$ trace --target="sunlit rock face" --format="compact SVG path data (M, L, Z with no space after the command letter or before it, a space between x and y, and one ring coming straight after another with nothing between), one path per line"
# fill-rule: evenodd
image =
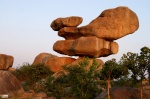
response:
M57 57L49 59L46 63L46 66L48 66L52 72L55 72L53 73L63 70L63 66L70 64L76 60L76 59L68 57Z
M57 31L64 27L76 27L81 24L83 19L80 17L76 16L72 16L70 17L62 18L58 18L51 23L51 25L50 25L53 30Z
M35 58L32 64L33 65L42 64L46 64L47 60L49 60L49 59L57 57L58 56L56 56L52 54L43 52L43 53L38 54Z
M11 67L12 67L14 59L14 57L10 55L2 54L0 54L0 70L7 70Z
M118 8L104 10L97 18L91 21L88 25L80 27L65 27L59 30L58 35L65 38L66 39L74 39L78 38L82 36L95 36L99 38L101 38L107 40L116 40L125 36L129 34L131 34L135 32L139 27L139 23L137 15L131 10L127 7L116 7Z
M66 39L64 40L57 40L53 47L53 50L61 54L72 56L80 56L99 57L108 56L112 54L117 54L119 47L117 43L113 41L119 39L129 34L131 34L135 32L139 27L139 23L137 15L131 10L127 7L125 7L121 6L121 7L114 8L105 10L96 18L86 25L81 27L76 27L82 22L82 18L80 17L74 17L58 18L51 23L51 26L53 30L58 31L58 35Z
M118 51L118 44L115 42L107 41L103 39L101 39L93 36L91 37L81 37L75 40L60 40L55 43L53 47L54 51L58 52L59 53L71 56L83 56L96 57L107 56L111 54L116 54Z

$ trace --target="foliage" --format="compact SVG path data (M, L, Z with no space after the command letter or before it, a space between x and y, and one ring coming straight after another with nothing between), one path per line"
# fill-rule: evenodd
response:
M126 54L125 53L121 59L124 64L124 66L126 66L130 71L131 69L132 75L131 77L136 81L137 81L139 77L140 80L140 84L141 94L141 99L142 99L142 88L143 90L142 85L143 78L144 80L147 74L147 71L149 74L150 70L149 72L150 66L150 49L147 47L143 47L142 49L141 47L141 51L140 54L129 52Z
M97 74L99 71L98 69L100 65L99 65L94 58L93 63L88 69L85 68L89 66L89 63L88 58L84 58L84 61L78 63L80 64L76 65L70 66L65 66L63 67L65 71L66 73L67 71L67 75L65 75L65 74L59 77L54 80L53 80L50 78L48 79L47 88L49 88L49 91L53 92L56 96L58 99L65 96L69 97L73 97L79 99L93 99L95 97L95 93L100 91L97 86L98 85ZM68 93L63 93L65 88L70 88Z
M100 72L100 79L106 80L107 82L108 97L108 99L110 99L110 92L109 92L111 85L111 80L119 78L121 76L126 74L127 73L127 69L123 66L118 63L117 63L115 59L110 60L106 61L103 68Z
M23 65L18 68L13 72L12 72L22 83L25 90L34 89L37 82L40 83L42 79L48 76L48 75L52 75L53 74L49 68L43 64L31 65L27 63L24 63Z
M127 68L122 65L121 64L116 62L116 59L113 59L106 61L104 65L104 66L100 72L100 77L99 75L100 79L107 80L108 80L109 77L110 79L111 80L116 79L124 75L128 74Z

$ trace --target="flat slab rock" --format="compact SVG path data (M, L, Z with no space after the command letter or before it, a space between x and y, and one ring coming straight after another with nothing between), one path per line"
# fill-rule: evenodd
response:
M71 56L83 56L98 57L107 56L112 54L116 54L118 51L118 44L115 42L107 41L103 39L98 38L94 36L90 36L92 37L81 37L75 40L60 40L55 43L54 42L53 50L61 54L63 54Z

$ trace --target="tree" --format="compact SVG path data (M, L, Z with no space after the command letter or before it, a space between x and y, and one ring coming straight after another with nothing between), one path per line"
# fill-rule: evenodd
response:
M93 64L89 66L89 59L87 58L83 58L85 59L81 62L78 63L80 64L69 66L64 66L63 69L68 73L62 73L62 75L57 78L52 80L50 78L49 80L46 87L50 89L47 89L52 92L53 90L54 96L55 94L57 98L60 98L65 97L69 99L71 98L80 99L94 99L95 97L95 93L100 93L101 90L97 88L98 82L97 72L98 74L99 72L99 68L100 64L97 63L95 59L93 59ZM66 95L66 93L62 93L64 92L63 89L68 88L69 86L69 91ZM89 67L88 69L85 67Z
M140 54L129 52L126 54L125 53L121 59L125 67L126 66L130 71L131 69L132 75L131 77L136 80L139 78L140 82L140 93L141 99L142 99L143 88L142 84L143 78L144 80L147 74L148 71L148 74L150 75L150 49L147 47L143 47L142 49L141 47L141 51ZM149 75L149 78L150 78L150 76Z
M150 86L150 48L149 48L145 46L146 47L141 48L141 53L140 54L142 58L142 60L141 60L143 65L147 68L148 75L149 83Z
M103 68L100 72L100 79L106 80L107 82L107 90L108 94L107 92L108 96L108 99L110 99L110 92L111 84L111 80L116 79L125 74L127 71L124 67L123 69L123 66L116 62L116 59L114 59L106 61Z

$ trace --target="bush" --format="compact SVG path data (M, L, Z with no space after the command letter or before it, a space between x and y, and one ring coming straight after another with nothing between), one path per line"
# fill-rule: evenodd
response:
M35 87L37 83L41 83L41 81L42 79L47 77L48 75L52 75L53 73L48 67L43 64L31 65L27 63L24 63L23 65L18 68L13 72L12 72L20 81L21 83L22 81L22 84L25 90L27 91L31 89L35 90L36 92L36 88Z
M48 78L47 81L46 85L47 91L51 93L58 99L60 99L62 97L72 98L81 99L94 99L96 93L100 93L102 91L97 87L98 85L98 79L97 74L99 71L98 69L100 65L99 65L94 58L93 63L89 69L85 69L89 64L88 58L84 58L84 61L80 62L78 65L70 66L65 66L63 67L65 71L66 73L67 71L67 75L66 76L63 72L62 75L55 79L51 77ZM67 87L69 89L66 91Z

